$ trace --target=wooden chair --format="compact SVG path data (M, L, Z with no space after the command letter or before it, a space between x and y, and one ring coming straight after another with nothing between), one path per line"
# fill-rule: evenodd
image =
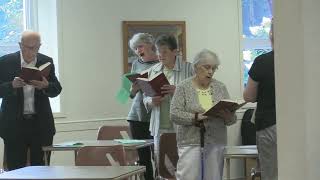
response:
M117 145L115 146L86 146L79 149L77 153L75 164L77 166L125 166L127 165L125 152L123 146L121 145ZM138 175L133 176L124 180L136 180L138 179Z
M101 126L98 131L97 140L105 140L122 139L126 139L130 138L131 134L130 130L128 126Z
M130 139L131 135L131 134L130 130L128 126L101 126L98 131L97 140L105 140L124 139ZM137 165L137 163L139 159L138 155L137 150L126 150L127 165Z
M107 147L103 146L86 146L79 149L77 153L75 164L77 166L124 166L126 165L124 149L122 145L117 145L115 146L111 146Z
M160 178L173 179L175 179L175 175L177 164L179 158L178 154L176 138L176 133L164 133L160 135L159 150L159 156L158 171Z

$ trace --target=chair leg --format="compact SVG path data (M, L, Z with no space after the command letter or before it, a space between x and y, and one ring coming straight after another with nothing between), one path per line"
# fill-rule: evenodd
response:
M255 172L251 172L251 180L254 180L258 177L260 177L261 180L261 176L260 172L253 171Z

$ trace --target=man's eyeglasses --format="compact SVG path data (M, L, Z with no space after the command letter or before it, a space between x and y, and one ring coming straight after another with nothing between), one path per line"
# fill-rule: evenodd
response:
M30 46L20 43L19 43L21 47L28 50L35 51L39 49L41 45L41 44L36 45L34 46Z

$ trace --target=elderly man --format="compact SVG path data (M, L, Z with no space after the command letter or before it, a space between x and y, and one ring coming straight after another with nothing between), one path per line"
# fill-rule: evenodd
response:
M160 62L149 69L148 75L151 77L156 74L162 72L164 73L170 84L162 87L162 93L167 95L163 96L148 97L144 96L144 101L146 108L148 111L152 110L151 114L150 123L150 130L151 134L154 138L154 150L156 158L158 164L159 146L159 140L161 133L170 132L174 132L173 124L170 120L169 113L170 109L170 105L172 97L175 91L175 86L183 80L193 75L193 69L191 63L186 62L181 59L177 54L177 42L175 37L171 35L161 35L156 40L155 44Z
M49 98L58 96L61 92L62 88L56 76L52 58L39 53L38 52L41 45L41 40L40 35L36 32L27 31L22 33L20 45L20 51L0 57L0 96L3 100L1 105L0 118L0 134L4 141L8 169L11 170L26 166L28 148L30 152L30 165L44 165L42 146L52 145L53 138L55 131L54 121L50 105ZM48 78L42 77L42 80L33 80L26 82L19 77L21 72L21 67L38 67L48 62L51 62L51 68Z

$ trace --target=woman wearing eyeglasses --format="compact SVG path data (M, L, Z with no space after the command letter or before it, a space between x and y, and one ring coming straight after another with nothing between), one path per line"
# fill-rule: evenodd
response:
M236 119L235 112L231 112L227 110L222 110L214 117L207 117L202 114L209 109L217 102L222 99L228 99L229 95L226 86L221 82L213 78L212 78L220 63L216 54L211 51L205 49L198 53L195 58L193 64L195 72L195 76L187 79L177 86L175 93L172 100L170 112L171 118L176 127L178 150L179 157L176 176L178 180L193 180L197 179L214 180L222 180L224 159L223 158L224 148L227 139L226 126L235 123ZM206 130L204 134L204 140L203 157L201 157L200 148L200 128L199 126L202 122Z

